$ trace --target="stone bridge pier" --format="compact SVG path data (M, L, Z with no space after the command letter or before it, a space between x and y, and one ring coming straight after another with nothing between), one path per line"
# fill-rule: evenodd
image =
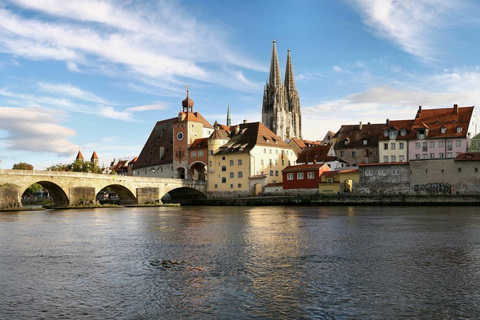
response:
M206 188L205 182L186 181L179 179L173 179L142 177L135 177L108 175L85 173L26 170L10 170L2 169L0 173L0 209L21 207L21 196L30 185L37 183L47 189L53 198L56 207L79 206L97 204L97 194L103 189L107 187L119 196L120 204L138 204L161 203L163 197L168 194L173 202L181 202L191 199L205 198Z

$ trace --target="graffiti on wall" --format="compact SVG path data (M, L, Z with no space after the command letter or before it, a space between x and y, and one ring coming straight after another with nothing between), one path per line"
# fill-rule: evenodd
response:
M426 184L414 185L414 191L424 191L427 193L437 194L444 193L450 193L451 191L451 186L447 183L430 183Z

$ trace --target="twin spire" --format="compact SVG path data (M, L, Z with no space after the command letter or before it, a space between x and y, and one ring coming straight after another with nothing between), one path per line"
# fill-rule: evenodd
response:
M276 40L273 40L273 47L272 54L270 71L269 80L269 86L279 86L282 84L280 67L279 66L278 56L276 46ZM291 60L290 49L287 49L287 61L286 66L284 87L286 88L287 92L295 89L295 85Z

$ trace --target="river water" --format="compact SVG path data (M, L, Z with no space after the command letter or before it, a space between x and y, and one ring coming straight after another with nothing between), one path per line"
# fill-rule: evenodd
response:
M292 318L339 319L441 319L480 318L480 215L475 207L163 207L159 208L137 208L37 211L0 213L0 319L270 319Z

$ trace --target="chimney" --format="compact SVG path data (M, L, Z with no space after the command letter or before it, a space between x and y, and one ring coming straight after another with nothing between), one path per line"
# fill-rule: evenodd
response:
M316 160L317 156L316 154L313 160L313 164L316 164Z
M453 114L458 114L458 104L454 104L453 109Z
M389 126L389 119L386 119L386 125Z
M307 154L305 157L305 164L308 165L308 159L309 161Z
M243 121L243 124L246 124L247 122L247 120L245 118Z
M362 123L360 120L359 125L359 130L362 130Z

